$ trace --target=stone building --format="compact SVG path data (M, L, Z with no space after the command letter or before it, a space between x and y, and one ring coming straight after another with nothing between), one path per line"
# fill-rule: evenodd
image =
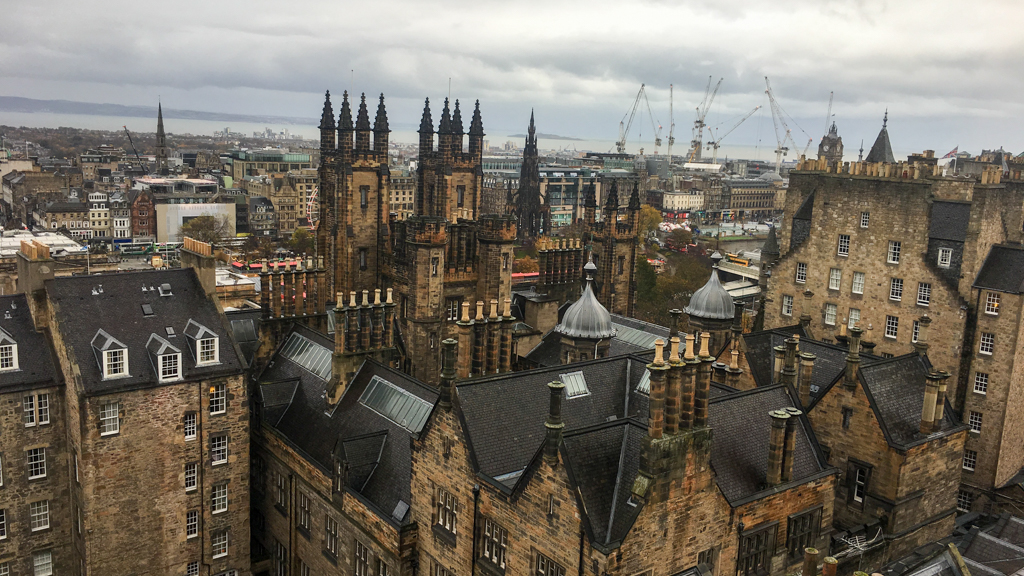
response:
M237 576L249 572L249 405L244 373L246 366L214 297L213 259L208 245L191 242L182 253L184 269L54 278L54 262L46 245L24 241L18 254L18 295L3 299L4 320L0 320L0 367L8 366L9 376L0 371L3 392L18 408L4 424L11 429L15 413L19 422L18 433L3 436L4 499L0 533L14 544L0 548L0 565L13 573L54 574L152 574Z
M132 237L136 240L148 240L153 241L156 237L156 215L153 194L146 190L140 191L132 191L129 196L130 200L130 214Z
M827 134L822 138L818 148L818 158L827 160L829 164L842 164L843 158L843 146L842 139L838 134L835 122L833 121Z

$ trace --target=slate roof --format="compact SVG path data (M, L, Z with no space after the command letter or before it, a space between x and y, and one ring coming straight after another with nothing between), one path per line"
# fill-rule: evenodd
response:
M85 392L91 396L123 390L160 386L153 360L146 347L154 333L182 351L181 368L184 381L238 374L245 369L244 363L237 353L227 324L213 301L208 298L192 268L126 272L115 274L56 278L46 282L45 289L55 308L57 325L71 358L80 368ZM128 376L104 380L98 356L92 343L100 329L128 348ZM191 319L215 333L219 339L219 364L198 367L185 329ZM161 296L161 285L170 285L170 296ZM152 314L146 315L143 306L150 306ZM170 336L167 328L172 328L175 336Z
M974 563L979 564L1003 574L1013 574L1024 568L1024 547L1017 545L985 532L978 532L972 539L962 554Z
M1009 245L993 245L990 250L972 287L1017 294L1024 292L1024 247Z
M886 126L884 124L869 152L865 159L866 162L882 162L891 163L895 162Z
M258 309L242 309L224 312L229 321L233 336L247 362L251 366L255 358L256 353L259 347L259 333L262 311Z
M613 337L616 333L611 321L610 313L597 299L593 292L592 287L593 280L588 275L581 297L566 310L554 331L572 338L579 338L600 340ZM594 266L590 262L587 266Z
M955 416L947 397L943 420L938 431L929 435L922 434L919 429L926 384L925 376L932 367L928 359L914 352L900 357L882 360L870 365L860 367L859 377L885 436L890 445L899 448L905 448L924 442L939 435L944 435L965 429Z
M561 335L551 329L542 339L526 356L527 360L538 367L548 367L561 365ZM642 353L653 350L653 344L649 347L632 343L632 335L635 330L627 328L626 333L630 336L630 340L620 339L618 334L609 341L608 357ZM620 325L613 324L618 331ZM666 333L668 329L664 329Z
M350 468L346 486L375 506L381 518L393 524L404 524L408 519L407 506L400 519L393 516L400 502L411 503L411 431L360 402L361 395L375 376L432 405L437 401L436 391L401 373L370 360L361 366L336 407L330 408L325 400L328 382L294 361L283 357L278 350L270 364L260 377L260 396L263 403L265 422L327 473L333 471L333 454L349 460ZM318 332L297 324L293 331L328 351L333 350L333 340Z
M766 481L771 419L769 411L794 406L795 402L783 386L772 386L724 396L710 401L708 418L714 434L711 446L711 464L716 474L717 483L726 499L734 506L754 498L762 491L778 490L778 487L766 487ZM805 415L800 415L796 433L792 483L802 483L831 471L817 446Z
M0 371L0 392L9 392L53 385L63 381L52 349L43 333L36 331L25 294L16 295L0 296L0 329L4 338L9 337L17 343L18 370Z
M971 207L970 203L963 202L936 201L932 203L929 233L929 238L961 242L965 242Z

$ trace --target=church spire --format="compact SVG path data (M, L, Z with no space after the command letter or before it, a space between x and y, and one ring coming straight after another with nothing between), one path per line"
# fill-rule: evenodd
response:
M476 100L475 107L470 127L469 134L475 136L484 136L479 100Z
M610 211L617 212L619 206L618 189L618 184L617 179L612 181L612 184L608 195L606 199L605 211Z
M437 134L450 134L452 131L450 111L448 98L445 99L441 118L439 124Z
M420 134L433 134L433 126L429 104L429 98L426 98L420 126L418 130Z
M389 131L389 127L383 93L380 93L379 102L374 122L373 128L374 132L385 132Z
M887 130L887 108L883 120L883 126L876 139L866 158L866 162L877 162L894 163L895 161L890 142Z
M365 130L367 131L371 130L366 103L365 93L362 93L361 99L356 122L356 130L359 131Z
M169 174L168 153L166 142L166 138L162 114L162 103L158 101L158 118L157 123L155 164L156 172L161 175L165 175Z
M338 124L338 129L352 131L352 115L347 91L344 91L343 96L343 101L339 111Z
M333 110L330 98L329 89L326 93L323 109L321 121L319 128L322 130L331 130L335 129L335 122L333 114Z
M639 181L634 182L633 190L630 199L628 207L630 211L639 211L641 207L641 202L639 192Z
M460 136L464 133L459 101L460 100L456 99L453 113L452 122L452 129L453 133Z

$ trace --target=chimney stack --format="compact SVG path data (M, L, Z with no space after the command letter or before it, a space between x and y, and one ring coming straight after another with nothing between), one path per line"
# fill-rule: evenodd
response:
M802 311L799 321L805 332L809 334L809 328L812 317L811 315L811 311L813 292L806 288L803 294L803 300L801 309Z
M782 383L786 384L792 387L796 387L797 370L796 365L796 354L798 343L798 339L795 337L786 339L785 344L786 348L783 369L782 370Z
M452 406L452 399L454 395L454 389L456 378L455 364L457 352L458 342L453 339L449 338L442 341L442 368L440 378L440 384L438 406L445 410L449 410Z
M846 366L844 378L844 385L849 388L854 388L856 385L860 359L860 344L863 331L859 326L849 329L849 351L846 360Z
M789 417L786 422L785 436L784 440L782 472L781 477L783 482L788 482L792 480L794 459L795 455L795 439L799 416L803 414L802 411L793 407L789 407L785 409Z
M786 349L784 345L774 346L774 359L772 383L776 384L780 383L785 359Z
M694 400L696 385L695 380L698 374L698 368L701 362L694 356L694 349L695 335L686 333L684 360L680 393L680 429L688 430L693 428L694 418Z
M705 331L701 333L701 343L699 373L695 383L694 404L694 427L707 427L708 419L709 390L711 381L712 365L715 360L710 354L708 348L710 337L710 333Z
M816 548L810 547L804 548L804 558L802 572L802 576L816 576L817 570L817 560L819 552Z
M926 375L926 385L923 403L921 421L919 431L924 434L931 434L935 426L935 415L939 390L939 384L943 377L937 372L933 370Z
M799 396L802 407L807 408L811 401L811 386L814 364L816 359L816 355L806 352L800 352L800 362L801 370L799 386Z
M558 450L564 426L561 416L561 402L563 390L565 386L561 381L552 381L548 385L550 395L549 400L549 413L545 424L546 434L543 457L544 461L551 466L556 466L558 462Z
M457 367L458 377L464 379L470 377L472 362L472 336L471 331L473 326L473 322L470 318L470 302L463 302L461 305L461 316L457 324L459 342L458 349L458 358Z
M917 340L913 345L920 356L926 356L928 348L927 337L927 331L930 325L931 321L930 317L926 314L918 319L918 333Z
M947 389L947 380L951 374L946 371L941 370L937 372L941 379L938 382L938 390L936 398L935 416L934 418L933 431L939 431L944 417L944 412Z
M769 451L766 481L769 486L775 486L781 484L782 480L783 456L785 441L785 436L787 421L790 417L788 413L784 410L773 410L768 413L771 418L771 423Z
M663 355L664 349L664 341L660 338L655 341L655 355L652 363L647 365L650 375L649 408L649 424L648 435L653 439L658 439L662 437L664 428L666 373L670 367L665 363Z
M825 557L822 564L822 576L836 576L837 571L838 561L836 558L829 556L831 557Z
M680 398L682 385L684 365L680 358L679 350L680 340L678 336L671 336L670 341L670 354L668 362L667 385L665 405L665 434L673 435L678 433L680 409Z

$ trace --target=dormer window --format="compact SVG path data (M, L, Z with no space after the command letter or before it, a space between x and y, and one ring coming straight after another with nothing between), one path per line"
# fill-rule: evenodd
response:
M103 379L109 379L129 376L129 368L127 352L127 347L100 328L93 339L92 344L102 375Z
M19 369L18 353L17 344L11 335L5 330L0 327L0 371L13 371Z
M147 349L151 356L151 360L156 371L159 382L166 382L178 380L182 378L181 362L181 350L176 347L164 338L154 333L151 335L147 344Z
M203 325L191 319L190 319L185 329L185 334L188 339L191 346L192 353L196 361L196 366L204 366L219 363L219 338L216 333Z
M159 355L160 371L160 380L163 381L175 380L180 378L180 354L172 354Z

